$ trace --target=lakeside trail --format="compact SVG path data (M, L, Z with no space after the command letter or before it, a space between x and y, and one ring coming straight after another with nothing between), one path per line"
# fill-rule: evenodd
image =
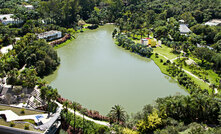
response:
M75 111L75 113L78 117L79 116L83 118L83 116L86 120L91 121L97 124L102 125L109 127L110 127L110 124L108 122L97 120L95 120L89 117L84 115L77 111ZM59 108L59 109L63 109L63 105L58 102L55 103L58 104ZM67 109L72 113L74 113L74 110L70 108Z
M209 85L211 85L211 83L206 82L202 79L201 79L195 75L188 71L182 68L183 71L188 74L195 78L204 82ZM175 59L170 59L167 57L159 53L158 54L163 57L167 60L168 60L172 63L174 63L172 62L180 57L173 58ZM218 92L217 88L214 89L216 95Z

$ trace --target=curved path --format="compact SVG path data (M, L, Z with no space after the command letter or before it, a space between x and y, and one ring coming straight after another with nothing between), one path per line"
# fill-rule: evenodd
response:
M102 125L109 127L110 127L110 124L107 122L103 121L95 120L89 117L84 115L77 111L75 111L75 113L78 117L79 116L83 118L83 115L85 119L89 121L91 121L97 124ZM56 101L57 105L58 103L59 109L63 109L63 105L57 102ZM67 109L72 113L74 113L74 110L70 108Z
M195 78L204 82L209 85L211 85L211 83L206 82L202 79L198 78L197 76L186 70L182 68L183 71ZM159 53L158 54L168 60L170 60L171 63L174 63L172 62L180 57L173 58L175 59L170 59L167 57ZM218 92L217 88L213 89L215 90L215 94L219 93Z

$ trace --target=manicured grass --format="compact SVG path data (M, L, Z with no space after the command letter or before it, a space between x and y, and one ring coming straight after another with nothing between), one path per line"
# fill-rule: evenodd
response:
M190 75L186 73L190 78L191 76L191 78L195 83L201 87L201 89L207 89L209 92L210 94L212 90L210 89L208 84Z
M166 69L167 67L168 66L164 65L163 64L164 61L165 62L168 60L166 59L162 56L158 55L159 58L156 58L154 53L150 58L154 61L156 65L160 68L161 72L169 76L170 76ZM161 62L160 61L161 58L163 61L163 62Z
M186 65L188 66L183 66L185 65L181 66L184 67L182 68L192 73L198 77L200 78L199 74L200 75L203 77L200 79L207 77L205 78L209 79L209 83L219 85L219 82L220 78L214 71L210 69L211 70L206 70L203 68L202 67L200 68L195 67L194 69L190 66ZM178 63L176 59L174 62L177 63ZM195 57L194 60L197 60ZM195 72L195 73L193 72L194 70Z
M157 47L153 49L154 54L155 53L158 53L163 55L170 59L171 60L177 57L178 56L180 55L171 53L172 49L173 48L170 48L164 45L161 45L161 47Z
M55 46L54 45L54 49L57 49L62 47L68 44L73 40L74 40L74 38L70 38L72 39L69 39L62 43Z
M24 112L26 113L22 114L21 113L22 108L17 108L13 107L5 106L0 105L0 110L10 110L16 113L16 114L20 116L25 115L41 114L43 114L43 112L35 111L24 109Z
M58 49L68 44L73 40L76 38L71 37L73 38L69 39L62 43L55 46L54 45L54 49ZM77 30L75 33L81 33L81 31L85 32L86 31L90 29L86 28L82 28L82 30ZM83 26L87 25L85 26L89 26L92 24L86 24ZM73 32L72 34L74 34Z
M154 53L151 57L151 58L160 69L162 73L163 73L171 77L169 73L168 73L166 69L167 69L167 65L163 65L163 63L167 61L166 60L163 56L158 55L159 57L160 58L156 58ZM210 89L208 84L198 79L197 79L194 77L186 73L193 81L203 89L207 89L209 92L210 93L213 91ZM163 62L160 62L160 59L164 60L163 61ZM174 79L173 76L172 78Z
M17 128L22 129L24 130L25 126L25 124L21 123L15 123L15 127L14 125L13 128ZM11 123L10 122L6 122L4 119L0 119L0 125L11 127L10 126ZM34 129L31 125L29 125L29 129L30 131L34 131L42 133L44 131Z
M83 25L83 27L87 27L93 25L91 24L87 24Z

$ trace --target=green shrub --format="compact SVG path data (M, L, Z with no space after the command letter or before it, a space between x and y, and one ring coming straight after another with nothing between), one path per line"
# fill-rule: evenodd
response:
M20 113L23 114L25 114L25 109L21 109Z
M10 127L14 127L15 125L14 121L11 121L10 123Z
M168 63L170 63L170 60L165 61Z
M161 58L160 60L161 64L163 61Z
M29 124L25 124L24 128L25 130L29 130Z

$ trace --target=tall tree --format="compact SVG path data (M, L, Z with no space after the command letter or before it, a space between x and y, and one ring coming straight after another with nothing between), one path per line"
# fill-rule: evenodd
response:
M114 105L111 110L109 114L109 116L113 118L115 121L116 119L119 125L120 121L123 122L126 120L126 113L122 107L123 106L118 105Z

